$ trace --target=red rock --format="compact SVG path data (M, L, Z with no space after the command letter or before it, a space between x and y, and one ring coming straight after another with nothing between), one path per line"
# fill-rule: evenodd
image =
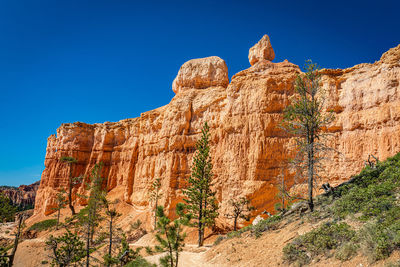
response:
M45 168L37 195L35 213L51 214L57 189L67 186L68 168L59 161L62 156L71 156L79 159L73 175L88 175L94 164L101 161L105 163L102 175L107 178L106 186L126 202L134 205L138 213L149 213L151 208L148 202L150 187L155 178L160 177L162 181L162 198L160 203L172 211L176 203L182 200L182 190L186 185L186 179L189 175L195 144L202 126L207 121L211 129L211 152L214 169L214 184L221 207L220 214L226 214L228 200L237 196L248 196L259 213L265 209L272 212L275 200L277 179L283 162L291 152L291 138L277 126L282 119L282 113L293 93L293 82L300 70L298 66L288 62L274 63L267 60L260 60L250 68L235 74L227 87L227 70L217 67L223 74L217 75L207 72L217 66L223 66L220 58L211 60L200 60L182 67L174 83L176 95L168 105L143 113L137 118L91 125L83 123L63 124L57 131L57 135L49 136L45 164ZM323 181L334 185L344 181L361 170L368 154L373 154L382 160L400 151L400 45L385 53L379 61L372 64L361 64L345 70L323 70L323 87L327 93L327 108L335 110L336 119L327 129L333 134L331 145L342 153L334 155L327 163ZM77 186L74 193L84 193L84 186ZM293 179L288 180L293 185Z

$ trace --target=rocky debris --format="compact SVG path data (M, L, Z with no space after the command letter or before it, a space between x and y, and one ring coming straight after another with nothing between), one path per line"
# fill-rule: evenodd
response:
M263 220L265 219L263 218L259 215L258 214L254 220L253 219L252 225L255 226L256 225Z
M22 185L17 188L13 187L0 187L0 193L2 193L11 200L13 204L22 208L23 209L30 208L34 208L36 193L40 185L40 181L38 181L30 185Z
M268 35L264 35L254 46L250 48L248 57L249 59L250 64L253 65L260 61L266 60L271 61L275 58L275 54L273 49Z
M220 86L225 88L229 85L228 69L225 61L215 55L210 57L189 60L182 65L179 71L177 76L173 82L172 87L173 91L177 94L187 89L203 89L211 87Z
M220 215L228 212L228 199L240 196L248 196L258 215L263 210L274 210L277 179L282 163L293 151L294 140L278 127L284 110L293 94L293 82L300 71L299 67L287 61L276 63L266 60L261 60L253 66L234 75L226 88L228 81L226 64L216 56L215 59L200 59L185 63L174 82L174 89L177 93L168 105L141 114L139 118L123 120L119 122L89 125L84 123L64 124L57 130L57 135L49 137L42 180L37 194L35 214L52 214L56 192L67 185L69 168L60 162L61 156L71 156L79 159L72 176L89 175L94 163L103 161L102 177L107 177L107 188L113 196L131 205L144 217L150 214L152 207L148 201L149 189L155 178L161 178L162 199L158 203L172 213L176 204L182 200L182 190L186 185L185 179L190 175L193 155L201 127L208 121L210 128L210 142L214 176L213 182L221 208ZM388 51L381 61L370 64L361 64L345 70L323 70L322 86L326 93L327 108L334 111L335 119L327 129L331 134L329 145L342 154L333 154L325 166L324 181L334 187L360 171L364 164L363 160L371 154L382 160L400 151L400 64L395 60L400 53L398 47ZM288 176L287 181L293 188L306 189L306 185L295 185L293 178ZM73 193L85 194L85 185L78 185ZM230 222L220 217L221 224ZM83 203L78 198L74 204Z

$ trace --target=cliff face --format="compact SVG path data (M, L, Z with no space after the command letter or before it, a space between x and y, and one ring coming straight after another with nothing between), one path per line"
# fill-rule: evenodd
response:
M35 203L35 201L36 193L39 187L40 181L38 181L30 185L22 185L17 188L9 187L0 187L0 192L10 199L14 205L16 205L24 209L27 208L33 208Z
M272 210L276 189L277 177L281 172L281 166L292 150L292 141L278 126L282 118L282 113L293 92L293 82L299 72L299 67L287 61L276 63L271 62L273 51L268 38L263 38L250 52L251 67L236 74L228 82L228 72L225 62L217 57L192 60L182 66L173 84L175 96L168 105L143 113L137 118L91 125L83 123L63 124L57 131L57 135L49 136L44 170L36 201L35 213L51 214L55 193L61 188L67 186L68 167L58 160L63 156L73 156L79 161L73 171L74 176L83 175L88 176L93 165L101 160L104 164L103 177L107 177L107 190L119 192L120 198L134 206L139 213L151 211L148 201L150 185L159 176L162 182L162 196L161 203L171 210L181 198L181 189L186 186L185 179L189 176L194 146L204 122L208 122L211 134L211 151L214 168L214 183L222 209L220 214L225 214L228 199L238 196L248 196L260 213L263 209ZM323 181L337 184L360 171L369 153L383 159L400 151L400 44L383 55L380 61L370 64L361 64L345 70L323 70L322 83L327 95L327 106L335 111L336 120L327 128L333 134L330 143L340 154L334 153L326 165ZM83 185L76 185L75 192L84 193Z

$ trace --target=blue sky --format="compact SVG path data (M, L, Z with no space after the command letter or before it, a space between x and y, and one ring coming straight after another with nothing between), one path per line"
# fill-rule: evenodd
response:
M80 121L91 123L120 120L139 116L142 112L167 104L174 95L171 89L172 82L182 64L189 59L217 55L227 62L230 76L248 67L248 49L266 33L270 36L276 56L275 63L286 59L301 66L308 57L324 68L346 68L364 62L373 62L379 59L382 53L400 43L400 20L398 14L400 7L399 1L251 1L136 1L112 0L106 1L62 0L0 0L0 109L3 119L0 125L0 138L2 145L0 152L0 185L29 184L39 179L43 169L47 137L55 133L61 123Z

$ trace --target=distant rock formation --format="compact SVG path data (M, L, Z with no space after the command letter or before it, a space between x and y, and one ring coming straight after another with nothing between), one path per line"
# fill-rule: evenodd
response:
M169 104L154 110L143 113L138 118L96 124L74 123L62 124L55 135L49 136L43 174L36 201L35 213L51 214L55 203L55 196L58 190L67 186L69 168L59 160L63 156L72 156L78 160L73 175L88 175L96 162L102 161L104 165L102 176L107 178L105 186L122 200L133 205L139 214L150 212L149 191L155 178L161 178L162 197L159 203L172 212L177 202L182 200L182 188L186 187L196 142L199 138L201 129L206 121L210 127L210 139L214 178L213 182L221 208L220 214L226 214L229 199L246 195L259 213L264 210L272 211L277 190L277 177L281 172L283 163L293 151L293 140L278 126L282 119L282 113L293 94L293 83L300 70L298 66L287 61L273 64L274 54L268 36L264 36L249 52L251 67L234 75L229 83L226 63L218 57L191 60L183 64L172 86L176 94ZM327 99L327 108L334 110L336 118L327 129L332 135L331 146L342 153L335 154L327 163L322 182L328 182L333 186L344 181L354 174L359 172L369 154L373 154L382 160L400 151L400 45L385 53L380 60L372 64L362 64L343 70L324 69L322 80ZM85 194L85 185L77 185L73 194ZM293 179L288 177L289 186L293 186ZM76 199L75 204L85 203L80 199ZM221 223L228 222L221 216Z
M0 186L0 193L4 194L7 197L11 200L13 204L21 208L21 209L34 208L36 193L40 185L40 181L38 181L30 185L21 185L18 187L16 187Z

